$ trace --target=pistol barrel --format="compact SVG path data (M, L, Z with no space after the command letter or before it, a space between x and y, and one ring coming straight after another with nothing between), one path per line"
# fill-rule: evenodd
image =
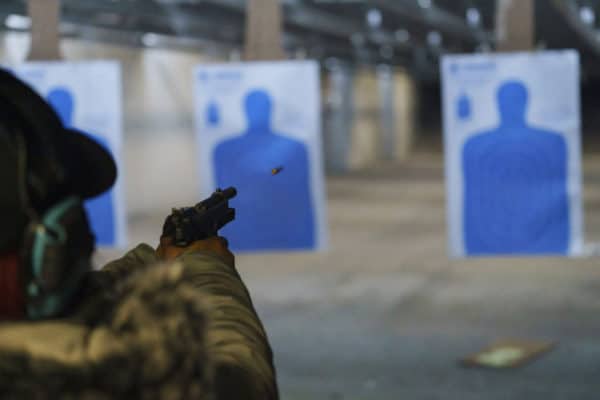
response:
M222 195L227 199L230 199L236 196L237 195L237 191L234 187L230 187L221 191Z

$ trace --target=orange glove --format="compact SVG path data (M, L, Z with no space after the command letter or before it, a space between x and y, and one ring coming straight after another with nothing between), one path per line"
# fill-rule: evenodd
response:
M159 246L156 250L158 258L164 261L171 261L173 260L182 254L195 251L208 252L219 256L225 260L229 265L234 266L234 255L230 252L226 239L216 236L214 236L203 240L196 241L185 247L180 247L172 245L172 239L169 237L161 237Z

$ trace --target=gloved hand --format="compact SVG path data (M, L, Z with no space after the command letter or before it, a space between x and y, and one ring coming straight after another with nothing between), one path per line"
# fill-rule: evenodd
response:
M214 236L206 239L196 241L185 247L179 247L172 244L172 239L169 237L161 237L159 246L156 250L157 256L164 261L171 261L173 260L182 254L196 251L212 253L224 259L229 265L234 266L234 256L228 248L228 243L226 239L222 237Z

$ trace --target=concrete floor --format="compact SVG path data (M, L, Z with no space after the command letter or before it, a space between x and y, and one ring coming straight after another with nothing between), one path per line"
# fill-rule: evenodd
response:
M405 165L381 165L372 171L328 179L328 206L331 248L329 252L312 254L241 255L237 257L238 269L248 285L273 344L283 400L327 399L343 400L374 399L448 400L495 399L594 400L600 398L600 260L596 258L565 259L553 258L531 258L448 260L446 253L445 211L442 160L440 156L419 155ZM529 365L515 370L501 371L466 369L459 366L456 361L493 341L502 338L548 339L559 342L556 349ZM600 241L600 163L589 157L586 162L585 197L587 241ZM154 232L160 229L162 217L132 219L131 232L133 239L154 241Z

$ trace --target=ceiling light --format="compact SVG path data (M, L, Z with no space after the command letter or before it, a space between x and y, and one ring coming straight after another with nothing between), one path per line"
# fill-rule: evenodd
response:
M381 11L375 8L368 10L366 17L367 23L370 28L377 28L381 26L382 20L382 15Z
M588 6L584 6L580 8L579 13L580 18L584 24L591 26L594 25L595 21L595 13L592 7Z
M31 28L31 20L29 17L15 14L11 14L6 17L4 22L6 27L11 29L20 30L25 30Z
M480 25L481 21L481 15L478 9L473 7L471 7L466 10L466 19L469 25L472 26L476 27Z
M439 32L435 31L430 31L427 35L427 42L430 46L435 47L439 47L442 43L442 36Z
M422 8L427 9L432 7L432 0L418 0L418 5Z

